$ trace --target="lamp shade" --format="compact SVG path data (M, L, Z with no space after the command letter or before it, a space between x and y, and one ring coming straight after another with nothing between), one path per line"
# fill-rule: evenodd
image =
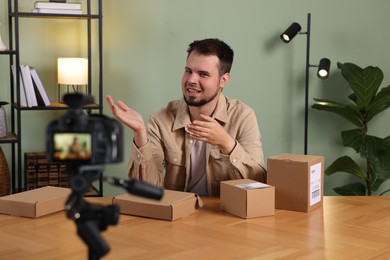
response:
M329 75L329 73L331 62L328 58L322 58L320 61L318 68L317 74L319 78L324 79L328 77Z
M301 27L299 23L293 22L280 36L281 40L286 43L288 43L301 31Z
M71 85L88 85L88 59L84 58L58 58L57 68L58 70L58 84Z

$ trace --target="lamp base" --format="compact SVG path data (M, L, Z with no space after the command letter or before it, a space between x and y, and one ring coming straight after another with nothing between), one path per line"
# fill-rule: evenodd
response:
M74 93L83 94L87 95L88 89L88 85L68 85L58 84L58 88L57 99L59 103L64 103L62 100L63 95L68 94L72 92ZM66 90L62 91L61 89L63 88L66 87ZM83 87L84 89L84 90L82 89Z

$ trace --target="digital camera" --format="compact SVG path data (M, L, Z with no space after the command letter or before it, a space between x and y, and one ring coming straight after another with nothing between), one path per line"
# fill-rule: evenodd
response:
M123 153L122 126L117 120L100 114L93 114L89 115L82 109L83 105L93 103L93 97L80 94L68 94L64 96L64 101L69 107L67 113L58 119L50 123L47 128L47 152L48 160L54 162L62 162L77 165L102 165L108 163L122 162L123 157Z

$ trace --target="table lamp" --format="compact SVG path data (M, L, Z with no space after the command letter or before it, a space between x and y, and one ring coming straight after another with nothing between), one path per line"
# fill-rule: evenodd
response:
M57 66L58 72L58 100L61 101L61 86L67 86L67 93L69 93L70 86L75 93L80 93L79 86L85 86L85 95L87 91L88 81L88 59L84 58L58 58Z

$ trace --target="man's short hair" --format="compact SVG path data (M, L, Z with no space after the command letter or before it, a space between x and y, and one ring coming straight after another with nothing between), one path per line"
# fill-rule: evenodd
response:
M220 76L226 73L230 73L233 61L234 53L230 46L224 42L218 39L214 38L208 38L210 39L197 40L189 44L187 51L188 54L187 57L194 51L199 54L204 55L216 55L220 62L219 70Z

